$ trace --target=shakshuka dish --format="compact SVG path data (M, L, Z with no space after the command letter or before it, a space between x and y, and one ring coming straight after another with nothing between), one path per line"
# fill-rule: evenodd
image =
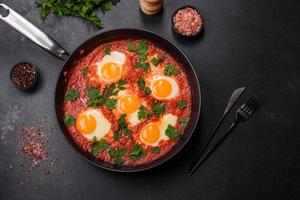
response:
M75 62L72 69L68 76L63 106L64 122L69 133L77 144L85 151L91 153L95 158L120 165L134 166L146 164L152 162L168 152L178 141L183 134L191 113L191 91L188 78L182 65L167 52L150 41L142 39L122 39L102 44Z

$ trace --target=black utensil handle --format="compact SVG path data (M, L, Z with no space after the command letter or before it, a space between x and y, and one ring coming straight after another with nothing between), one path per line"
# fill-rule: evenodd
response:
M210 154L214 152L224 140L228 137L232 130L236 127L239 122L233 122L229 128L228 128L226 133L209 149L206 152L201 158L190 171L189 174L190 176L199 166L200 168L201 164L203 164L204 161L208 158Z

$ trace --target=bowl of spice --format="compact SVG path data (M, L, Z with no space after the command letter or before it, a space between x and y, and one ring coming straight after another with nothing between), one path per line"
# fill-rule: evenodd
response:
M172 17L172 28L174 32L183 37L188 38L194 37L197 36L203 31L204 27L204 21L202 16L199 10L192 6L186 6L180 8L175 11Z
M10 76L11 81L15 87L23 91L28 91L32 89L36 86L38 77L38 71L36 67L31 64L27 63L19 63L13 67L11 71Z

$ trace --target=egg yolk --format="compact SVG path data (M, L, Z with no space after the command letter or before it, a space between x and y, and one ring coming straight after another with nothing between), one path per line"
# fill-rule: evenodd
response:
M157 142L160 137L159 123L150 123L146 125L142 128L140 135L141 133L141 136L142 140L146 142L147 143L152 144L156 142Z
M171 94L172 90L172 86L170 82L164 79L159 79L161 80L157 80L153 82L152 89L154 91L152 91L155 96L163 98L169 96Z
M127 96L122 96L120 99L120 104L119 104L121 111L127 114L133 113L134 112L138 109L140 102L139 103L139 98L135 95L125 95Z
M89 134L93 133L93 132L96 128L96 120L94 116L92 115L88 115L84 113L81 113L77 118L76 123L76 127L78 131L82 134Z
M118 81L121 77L122 66L121 66L118 64L111 62L107 62L109 63L106 63L102 66L101 71L103 78L109 81Z

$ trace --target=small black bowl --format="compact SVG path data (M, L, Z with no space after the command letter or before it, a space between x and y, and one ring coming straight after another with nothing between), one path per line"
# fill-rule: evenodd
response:
M195 38L199 36L200 34L204 29L204 19L200 11L198 11L200 10L194 7L195 6L191 6L187 5L189 6L184 6L177 9L173 14L171 18L171 24L173 32L174 32L181 37L187 39L191 38ZM191 8L195 10L196 10L199 15L202 22L202 25L198 32L195 34L190 36L184 35L177 31L175 27L174 28L174 24L173 19L175 15L176 15L179 10L184 9L186 8Z
M38 79L38 70L33 64L27 63L19 63L17 64L11 69L10 74L10 79L13 85L18 89L22 91L29 91L33 89L37 85ZM25 87L18 85L17 83L13 81L13 76L12 78L15 69L23 65L28 65L32 68L35 73L35 75L33 79L30 84Z

